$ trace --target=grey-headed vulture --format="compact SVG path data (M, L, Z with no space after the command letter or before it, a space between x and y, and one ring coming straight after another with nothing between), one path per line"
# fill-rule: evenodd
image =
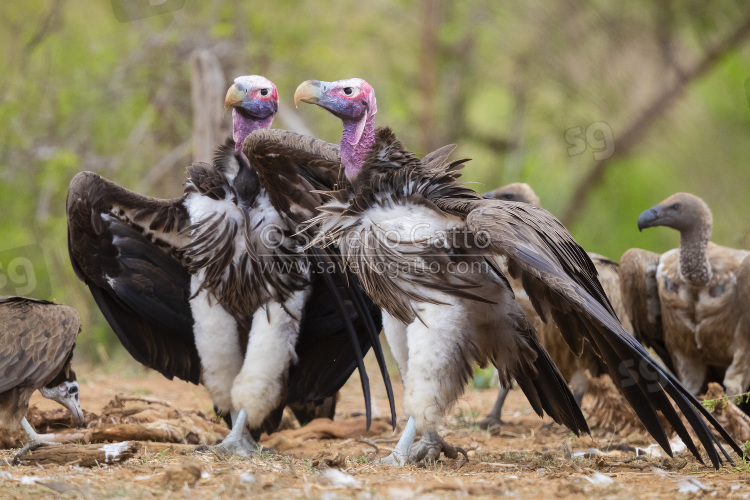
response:
M686 193L677 193L642 213L638 219L638 230L659 226L672 227L680 232L680 247L661 254L634 248L625 252L621 259L622 293L626 308L633 321L636 334L662 346L672 360L676 374L687 389L694 394L700 393L709 374L716 368L724 370L723 385L727 394L736 395L747 391L750 386L750 261L750 251L728 248L711 243L712 214L706 203L697 196Z
M672 453L668 438L657 415L659 410L698 460L702 458L687 427L691 428L716 468L728 455L712 431L718 432L739 455L742 451L712 415L622 327L598 280L594 264L559 221L545 210L520 203L484 199L458 181L464 160L448 160L454 146L446 146L420 159L403 147L389 128L375 128L376 100L372 87L360 78L334 82L306 81L298 87L294 100L317 104L342 119L341 159L345 178L309 225L318 234L310 244L338 244L342 257L375 303L383 309L384 330L404 380L403 410L410 416L399 443L385 462L396 464L428 458L436 459L443 450L454 456L456 451L439 437L436 430L447 409L459 399L475 365L494 364L505 387L515 379L537 413L546 413L576 433L588 432L587 424L568 386L537 337L497 264L506 258L509 275L521 281L539 316L552 319L575 354L581 354L585 339L602 359L611 377L648 430L665 451ZM412 446L417 429L424 435L419 443Z
M80 427L84 422L79 400L79 386L71 364L76 338L80 330L80 319L76 310L70 307L43 300L21 297L0 297L0 427L6 428L20 422L30 441L15 456L16 461L28 451L44 445L55 444L43 441L25 419L31 396L38 388L44 397L57 401L71 412L75 423Z
M509 282L517 300L521 305L524 312L535 328L542 344L549 353L552 359L571 386L575 398L579 406L588 386L587 370L594 376L607 372L601 360L586 342L580 357L573 354L564 340L555 322L544 322L536 312L524 289L521 281L511 278ZM617 316L627 331L632 334L632 328L624 308L620 291L619 267L617 263L599 254L587 252L598 273L598 279ZM485 198L504 201L526 203L541 209L540 199L528 184L517 182L499 187L484 194ZM502 408L509 390L502 386L491 412L478 424L482 428L488 428L500 424ZM506 273L508 268L501 266L501 272Z
M233 109L234 137L218 150L212 165L197 162L189 167L184 197L164 200L138 195L87 171L72 180L67 201L70 257L77 275L88 285L100 309L127 350L138 361L170 378L175 376L206 387L219 412L233 415L233 433L221 449L246 453L255 449L260 430L275 431L286 404L303 410L313 404L331 416L331 398L358 367L366 397L370 393L362 356L373 345L385 371L377 335L381 314L364 295L355 295L337 266L328 266L329 254L315 253L321 264L314 266L296 251L295 228L277 214L269 202L256 172L238 148L247 134L269 126L277 109L278 96L275 85L261 76L238 77L227 93L226 106ZM324 158L314 152L298 159L305 176L316 190L331 187L336 177L339 148L333 147ZM249 415L250 436L245 436L244 413Z

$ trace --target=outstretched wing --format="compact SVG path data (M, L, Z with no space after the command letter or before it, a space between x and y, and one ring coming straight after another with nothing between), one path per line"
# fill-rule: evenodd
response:
M583 339L588 340L597 354L603 359L612 379L629 402L649 432L666 452L673 454L668 439L655 410L660 411L695 456L702 459L691 437L669 398L675 403L704 447L713 465L718 468L721 462L719 451L729 458L705 421L723 437L741 457L741 450L719 423L668 371L651 358L637 340L626 332L619 321L597 278L597 272L590 258L558 220L547 211L526 204L479 199L468 205L467 225L482 245L487 245L486 251L507 256L509 273L520 280L541 317L552 316L572 350L580 354Z
M45 301L20 297L0 297L0 375L0 394L19 385L36 389L48 383L56 376L74 348L80 327L80 319L77 311L73 308Z
M305 221L315 214L316 208L323 204L321 195L315 190L331 190L339 178L340 156L339 146L310 137L283 130L265 129L255 131L246 138L243 149L253 168L258 172L261 183L268 193L272 204L279 211L298 223Z
M139 195L117 185L91 172L83 172L76 175L71 182L67 199L68 245L72 266L78 277L87 284L98 306L125 348L139 362L158 371L168 378L176 377L198 384L200 379L200 360L194 344L192 315L188 301L190 282L188 271L181 261L179 249L189 241L180 231L190 223L181 199L162 200Z
M648 347L652 348L670 370L674 373L674 366L664 341L661 307L658 290L656 274L661 255L656 253L640 249L634 248L626 251L623 255L620 262L621 288L623 304L632 324L634 334L639 341Z

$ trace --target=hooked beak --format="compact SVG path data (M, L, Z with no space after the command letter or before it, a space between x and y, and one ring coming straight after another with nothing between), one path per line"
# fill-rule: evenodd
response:
M59 403L70 411L77 427L84 427L84 416L80 406L79 395L79 386L77 381L69 382L66 381L56 387L50 388L43 387L41 390L43 396Z
M246 91L239 89L237 85L233 84L228 90L225 99L225 110L227 110L240 104L241 104L246 96Z
M638 226L639 232L646 228L652 227L658 225L656 223L662 215L662 209L659 205L655 205L657 206L652 207L641 213L638 219Z
M313 104L318 104L322 96L323 90L323 82L316 80L308 80L299 85L294 94L294 99L295 107L297 107L300 101Z

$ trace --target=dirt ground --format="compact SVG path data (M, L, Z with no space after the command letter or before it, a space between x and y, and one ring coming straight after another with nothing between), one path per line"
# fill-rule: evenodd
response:
M473 425L492 405L497 390L468 390L457 406L447 415L442 435L449 443L465 448L470 461L445 459L428 465L393 468L372 463L390 452L398 437L386 422L389 412L383 388L374 365L370 370L376 415L372 433L354 432L355 438L324 438L313 430L327 426L317 421L300 430L287 430L262 438L261 442L280 451L278 455L265 454L252 458L221 458L211 453L193 454L194 446L139 441L136 455L120 464L83 467L76 465L11 465L14 450L0 450L0 498L326 498L433 498L514 496L520 498L686 498L705 496L719 498L747 498L750 494L750 467L740 462L717 471L701 465L687 453L676 454L674 459L656 456L636 457L635 448L647 448L653 441L638 431L622 437L618 432L593 431L593 436L576 437L565 429L535 415L519 390L512 391L506 402L501 430L490 433ZM89 373L83 378L79 369L82 408L88 412L102 413L104 406L117 395L132 395L167 402L183 411L196 410L212 415L210 400L202 388L178 381L168 381L157 374L138 369L116 374ZM355 376L343 389L337 411L335 429L345 433L355 429L363 430L363 404L359 380ZM57 405L36 394L31 402L40 410L54 409ZM394 386L399 402L401 387L394 376Z

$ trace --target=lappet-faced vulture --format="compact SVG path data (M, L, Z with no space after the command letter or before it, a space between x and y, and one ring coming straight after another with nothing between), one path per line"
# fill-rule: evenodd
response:
M457 180L465 160L449 161L454 146L446 146L419 159L398 141L390 128L375 128L376 99L371 85L359 78L334 82L306 81L298 87L294 100L315 103L343 120L341 155L345 179L310 225L319 229L311 244L338 244L341 254L374 302L383 309L384 330L405 381L403 407L409 418L400 441L385 462L396 464L439 456L440 451L456 452L437 435L437 428L448 408L460 397L475 365L494 364L505 387L515 379L538 414L546 413L576 433L588 432L587 424L566 382L540 343L497 263L506 258L510 276L520 279L539 316L554 320L573 352L580 355L585 339L604 362L611 377L648 430L665 451L672 453L668 438L657 415L659 410L698 460L702 457L687 427L692 430L716 468L727 455L712 431L718 432L739 455L742 450L707 410L622 327L598 280L594 264L559 221L545 210L521 203L484 199ZM417 429L423 433L422 441L412 447Z
M308 410L311 405L332 417L333 396L358 367L367 396L369 388L361 356L373 345L382 359L377 337L378 309L364 296L354 296L335 266L311 266L297 253L289 231L267 202L257 175L244 156L235 150L248 133L270 126L279 99L274 84L261 76L238 77L227 94L226 105L233 109L234 136L219 148L212 164L195 163L189 167L184 197L166 200L138 195L90 172L79 173L71 182L67 203L69 252L75 272L88 286L102 312L125 347L135 359L167 376L205 385L220 412L232 413L237 421L241 408L251 413L251 437L243 436L245 426L238 424L227 448L243 452L253 449L261 430L275 431L286 404L305 411L296 415L303 421L317 414ZM314 188L331 186L337 175L338 151L330 151L328 160L313 152L297 160ZM233 379L244 380L243 388L252 387L232 401ZM255 325L268 324L268 329L256 336L250 334Z
M593 377L605 373L606 369L591 347L586 342L580 357L574 355L565 342L555 322L544 322L536 312L524 289L520 280L510 278L509 282L516 298L530 322L534 325L542 345L546 348L555 364L573 389L573 394L579 406L588 386L587 369ZM601 285L615 312L626 330L632 334L632 328L621 299L620 286L619 267L617 263L599 254L587 252L596 269ZM517 182L499 187L483 194L485 198L505 201L526 203L533 206L541 208L540 199L528 184ZM490 413L478 423L481 428L488 428L500 424L502 408L509 389L502 387ZM505 274L508 268L502 265L501 270Z
M701 392L709 372L724 370L723 383L727 395L735 395L745 392L750 386L750 261L750 252L716 245L710 241L712 229L712 214L706 203L697 196L686 193L677 193L642 213L638 219L638 229L660 226L672 227L680 232L680 247L661 254L634 248L625 252L621 259L621 284L624 303L637 335L662 346L672 360L676 374L686 388L695 395Z
M80 330L80 319L76 310L70 307L43 300L21 297L2 296L0 300L0 428L6 428L19 422L30 439L15 457L15 462L27 452L44 445L57 444L43 441L30 425L26 418L31 395L38 389L44 397L57 401L71 412L75 423L80 427L84 422L79 400L79 386L71 364L76 338Z

